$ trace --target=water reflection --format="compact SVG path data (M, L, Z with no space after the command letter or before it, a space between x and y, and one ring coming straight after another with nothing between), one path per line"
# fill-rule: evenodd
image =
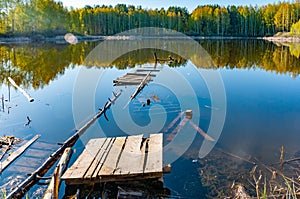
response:
M180 53L176 54L161 50L156 50L159 58L166 59L171 55L175 60L167 65L174 67L186 65L187 60L177 55L180 54L185 54L195 66L206 68L213 65L218 68L240 68L244 69L257 68L282 74L289 74L293 77L299 76L300 70L300 49L300 44L284 44L279 46L272 43L259 40L200 40L199 42L212 58L214 63L212 64L200 58L206 56L194 54L195 50L190 48L190 46L186 46L184 40L161 41L157 40L149 40L149 42L159 42L161 45L170 46ZM64 74L65 69L77 65L81 65L90 51L96 47L98 43L82 42L75 45L56 45L51 43L20 45L1 45L0 48L0 84L7 84L7 77L12 76L17 83L22 85L26 88L31 87L35 89L42 88L59 75ZM100 62L94 63L85 62L86 66L109 67L115 66L120 69L130 68L147 63L154 63L153 49L141 49L132 51L118 58L112 63L104 59L114 53L118 53L118 49L127 48L134 42L139 41L110 41L106 43L108 50L101 53L102 58Z

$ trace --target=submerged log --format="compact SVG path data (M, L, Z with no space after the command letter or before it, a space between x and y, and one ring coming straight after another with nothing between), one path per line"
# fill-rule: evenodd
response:
M216 140L214 139L203 131L200 127L195 124L194 122L190 121L191 126L199 133L207 140L214 142Z
M61 145L59 149L58 149L48 157L46 161L36 170L26 179L21 183L6 197L7 199L18 198L22 198L27 191L39 180L38 177L43 175L48 171L61 155L66 148L71 147L73 146L80 137L101 115L105 114L106 110L110 108L110 107L116 100L121 94L121 91L120 93L114 94L114 98L111 100L109 100L99 112L83 126L72 136L68 139Z
M9 82L16 88L26 97L29 102L33 102L34 100L26 91L19 87L11 77L8 77Z
M174 126L177 121L181 118L184 113L185 112L180 112L178 115L169 125L163 132L168 132L169 130L170 129Z
M34 136L31 140L30 140L23 145L15 151L6 159L2 162L1 163L1 171L0 173L4 170L17 158L32 144L41 136L39 135Z

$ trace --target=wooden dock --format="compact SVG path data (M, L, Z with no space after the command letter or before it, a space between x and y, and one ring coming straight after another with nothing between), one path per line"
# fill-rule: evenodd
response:
M144 79L145 83L146 84L147 84L152 81L155 76L156 78L156 74L154 74L159 72L161 68L159 67L142 67L144 68L139 68L132 72L126 73L124 76L120 77L116 78L118 79L113 80L114 86L122 86L139 85ZM145 78L146 76L150 76L146 79ZM149 74L150 73L152 74Z
M119 181L140 180L150 178L161 178L163 175L163 134L151 134L149 138L143 138L143 135L137 135L125 137L103 138L91 139L87 144L84 150L71 167L66 171L62 177L66 184L70 185L75 184L89 184L105 182Z

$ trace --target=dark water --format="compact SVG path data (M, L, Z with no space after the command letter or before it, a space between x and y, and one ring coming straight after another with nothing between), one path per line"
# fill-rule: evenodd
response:
M258 40L202 40L198 42L202 47L199 52L199 46L190 46L183 41L166 41L153 40L149 42L164 46L159 49L147 48L135 49L130 47L137 41L114 41L94 43L84 42L73 45L45 43L22 45L0 45L0 95L4 95L4 111L1 102L0 123L0 135L11 135L27 139L36 134L41 134L41 138L31 152L25 153L26 163L18 160L2 173L0 186L3 190L15 175L22 181L27 173L32 172L56 147L55 143L64 141L72 134L112 97L112 92L124 91L119 100L107 113L108 122L103 116L86 133L76 145L76 152L71 161L74 161L88 139L95 137L116 136L129 134L164 132L164 163L172 163L172 173L165 175L165 186L170 189L172 197L190 198L221 197L230 187L233 181L241 181L253 165L240 159L252 160L256 159L268 165L279 161L280 147L285 146L286 159L299 156L300 98L300 72L299 45L278 45ZM162 59L167 59L170 55L174 60L170 62L159 62L156 67L161 70L150 84L124 109L129 98L135 87L114 87L112 81L138 68L154 67L153 51ZM216 142L209 142L209 146L214 146L211 152L203 158L199 158L199 151L205 142L202 136L188 123L179 131L175 132L178 121L170 129L166 129L178 114L187 109L193 109L193 122L214 138ZM11 77L36 100L30 104L24 96L8 83L7 77ZM213 80L206 79L205 74L219 74L225 86ZM226 104L222 104L221 99L214 99L210 91L210 85L218 98L224 89L226 96ZM216 127L209 130L211 123L222 126L222 113L226 114L224 126L219 133ZM39 187L35 186L29 195L39 196L46 186ZM98 45L102 45L101 51L97 50L96 55L92 55ZM151 106L143 106L147 99L151 99ZM28 115L33 122L26 126ZM122 48L129 49L129 53L122 51ZM234 159L230 154L240 157ZM217 121L212 117L217 114ZM130 121L124 120L130 116ZM91 99L89 91L93 94ZM123 52L115 57L118 52ZM79 77L84 77L79 82ZM172 133L178 136L172 137Z

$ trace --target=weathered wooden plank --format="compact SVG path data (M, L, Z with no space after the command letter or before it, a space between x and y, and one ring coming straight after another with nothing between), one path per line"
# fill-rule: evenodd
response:
M124 143L125 145L126 137L117 137L114 142L105 160L103 160L102 166L97 168L98 172L96 173L98 174L94 173L93 178L95 178L98 176L108 175L112 175L117 169L117 165L119 161L120 153L121 155L123 148Z
M135 82L140 82L144 79L142 78L134 78L129 77L125 78L119 78L115 80L118 82L124 81Z
M151 134L150 137L149 141L148 146L147 160L145 168L144 173L162 173L163 171L163 147L162 149L163 143L163 134L159 133L161 134Z
M56 174L57 178L55 178L55 175L53 175L47 189L43 198L43 199L47 199L58 198L58 188L60 183L60 179L67 166L68 162L70 158L71 152L72 154L72 149L69 147L65 149L63 154L58 164L55 169L54 174Z
M95 157L95 156L101 148L106 138L102 138L104 139L91 139L87 144L85 147L84 151L82 153L75 162L64 174L62 178L64 179L69 178L78 178L82 179L84 176L90 165L93 161Z
M141 146L143 140L143 136L142 134L140 135L130 136L127 138L125 146L120 158L119 162L117 166L118 171L117 171L113 174L117 175L126 175L139 174L143 173L145 153L145 147Z
M194 122L190 121L191 126L199 133L207 140L214 142L216 140L214 139L203 131L200 127L195 124Z
M127 73L126 76L128 75L139 76L145 76L148 74L146 73ZM148 76L155 77L157 76L155 74L151 74Z
M144 76L127 76L121 77L116 79L115 81L142 81L146 75ZM150 78L151 80L151 77L147 79L148 82Z
M135 70L138 72L148 72L149 71L154 72L158 72L161 70L157 69L153 69L149 68L150 69L146 68L148 69L144 68L139 69Z
M176 133L180 131L187 122L188 120L185 116L182 121L181 119L181 121L177 126L172 132L172 133Z
M97 167L103 158L105 159L111 146L114 143L115 139L116 138L107 138L98 152L94 160L90 166L90 167L86 173L84 177L85 178L91 178L94 172L98 173L97 172ZM104 140L103 138L102 140Z
M124 81L115 81L112 83L119 85L119 84L128 85L138 85L142 82L140 81L131 81L128 80ZM146 83L149 84L147 83L154 81L150 79L151 80L148 80L144 83Z
M170 129L174 126L177 121L181 118L184 113L183 111L181 112L180 112L176 118L171 122L167 128L162 131L164 132L168 132L169 130Z
M41 135L37 135L35 136L30 140L20 147L15 151L8 157L2 162L1 163L1 172L6 169L7 165L8 166L17 158L23 153L24 153L26 149L36 141L40 136Z

